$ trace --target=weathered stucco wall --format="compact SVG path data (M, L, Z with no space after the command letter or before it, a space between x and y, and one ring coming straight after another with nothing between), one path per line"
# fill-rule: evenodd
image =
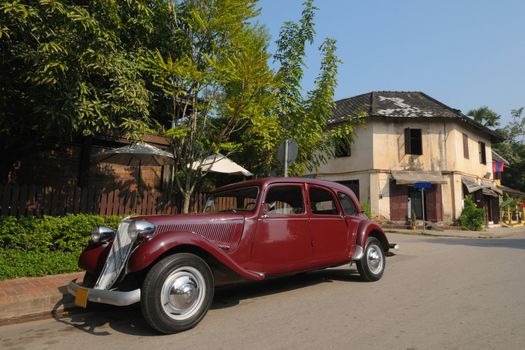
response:
M316 173L319 175L335 175L339 174L343 175L352 172L366 171L373 168L373 139L372 128L366 124L365 126L356 128L355 140L351 147L351 156L349 157L335 158L331 159L325 164L318 168Z
M386 219L390 218L390 203L389 184L391 170L429 171L441 172L448 183L441 184L444 221L452 221L460 215L463 206L461 174L481 178L492 172L491 142L487 135L458 122L410 121L397 122L378 120L369 120L365 126L357 129L355 141L352 145L352 153L350 157L332 159L318 169L316 177L336 181L359 180L360 190L360 201L369 203L373 214ZM405 128L422 129L422 155L405 155ZM480 162L478 141L484 142L486 146L486 165ZM463 146L463 134L468 136L469 159L464 157Z

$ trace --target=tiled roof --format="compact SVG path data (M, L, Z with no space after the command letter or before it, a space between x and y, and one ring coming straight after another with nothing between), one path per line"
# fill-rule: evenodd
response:
M339 123L344 122L347 116L365 112L369 117L384 118L395 118L404 119L411 118L424 119L428 118L445 119L455 119L460 122L466 123L490 135L493 141L501 141L501 137L493 131L461 113L459 109L454 109L444 104L421 92L380 91L376 92L372 92L336 101L336 107L329 123Z

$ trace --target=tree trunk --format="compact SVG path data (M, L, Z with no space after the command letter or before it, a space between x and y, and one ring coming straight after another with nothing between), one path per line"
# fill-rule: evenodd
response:
M189 213L190 202L192 193L188 191L183 193L183 204L182 213L187 214Z

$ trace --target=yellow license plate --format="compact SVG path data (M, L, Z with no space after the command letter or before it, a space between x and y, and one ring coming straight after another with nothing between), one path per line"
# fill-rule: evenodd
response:
M80 287L78 287L76 293L75 298L75 302L74 300L75 305L85 308L87 307L88 295L88 289Z

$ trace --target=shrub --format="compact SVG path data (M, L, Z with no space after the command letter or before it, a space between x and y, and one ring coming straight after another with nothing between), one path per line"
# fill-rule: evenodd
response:
M113 216L103 217L96 215L77 214L75 215L69 214L63 217L45 216L41 218L33 217L23 217L19 218L11 217L0 217L0 246L4 249L12 249L24 251L58 251L69 252L76 251L84 247L88 241L93 227L99 225L105 225L116 228L122 217L118 216Z
M372 215L371 210L367 202L362 202L361 205L361 207L368 218L372 218Z
M22 277L35 277L56 274L79 271L78 264L78 258L81 251L73 252L62 252L58 251L52 252L35 252L33 251L27 252L15 250L0 251L0 280L17 278Z
M69 214L63 217L45 216L41 218L33 217L0 217L0 279L20 277L39 276L69 272L78 270L77 263L78 257L82 249L89 241L92 228L98 225L105 225L116 229L122 217L118 216L103 217L96 215L77 214L75 215Z
M471 196L465 196L465 204L462 212L459 218L459 224L463 227L470 230L475 231L479 231L483 229L484 223L484 214L483 209L477 208Z

